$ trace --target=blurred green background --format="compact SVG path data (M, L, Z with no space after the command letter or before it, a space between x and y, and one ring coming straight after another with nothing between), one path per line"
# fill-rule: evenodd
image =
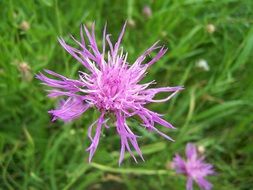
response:
M24 1L8 0L0 0L0 7L0 136L0 189L27 189L31 190L80 189L108 189L112 190L131 189L165 189L180 190L185 188L185 177L170 174L170 162L176 152L183 154L186 142L194 142L205 152L207 160L214 165L217 175L208 178L214 185L214 189L222 190L253 189L253 148L252 141L253 129L252 125L253 117L253 62L253 0L163 0L143 1L131 0L127 1L85 0L60 1L54 0L28 0ZM95 20L98 40L101 44L103 26L107 22L113 41L116 40L125 20L129 20L123 43L124 49L129 52L129 61L133 62L144 50L157 40L168 47L168 53L149 70L146 80L156 80L159 86L169 86L184 85L186 89L168 103L148 105L149 108L165 115L165 119L173 123L177 130L162 130L176 140L174 144L153 133L149 133L138 127L138 123L130 120L130 126L136 129L138 134L142 136L139 141L146 161L137 164L127 155L122 165L118 166L120 142L113 127L103 134L92 164L87 163L88 154L85 150L90 143L87 137L87 127L96 119L96 112L92 111L87 112L79 119L67 125L60 121L52 123L47 111L55 106L57 102L46 97L45 87L34 78L35 74L46 68L71 78L78 78L77 71L84 68L67 54L57 41L57 37L61 36L70 43L69 33L74 34L79 40L79 30L81 22L89 26Z

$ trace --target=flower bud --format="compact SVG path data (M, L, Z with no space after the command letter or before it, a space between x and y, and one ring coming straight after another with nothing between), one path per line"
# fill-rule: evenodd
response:
M18 68L21 74L21 76L23 80L28 82L32 80L31 68L30 67L26 62L21 62L20 64L19 62Z
M197 148L198 152L201 154L203 154L205 151L205 147L203 145L199 145Z
M30 29L30 25L29 22L25 21L22 21L20 25L21 30L26 31L28 31Z
M196 67L197 67L205 71L209 71L210 69L208 63L205 59L201 59L196 62Z
M146 6L143 7L143 11L142 12L145 18L150 18L152 15L152 11L150 7L146 5Z
M215 26L212 24L208 24L206 27L206 31L210 34L214 33L216 30Z
M136 27L136 23L135 20L131 19L129 19L127 23L128 23L128 24L131 28L135 28Z

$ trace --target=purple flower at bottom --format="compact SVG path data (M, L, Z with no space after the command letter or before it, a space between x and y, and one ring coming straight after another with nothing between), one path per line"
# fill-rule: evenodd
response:
M187 176L187 180L186 189L189 190L193 190L193 181L195 181L199 186L201 188L205 190L211 190L212 188L212 184L205 179L206 176L214 174L213 166L210 164L204 162L204 156L199 157L196 147L194 144L188 143L186 147L186 155L187 159L186 161L181 158L177 153L175 157L174 156L173 162L172 164L177 173L186 175Z
M60 119L66 122L70 121L81 116L84 112L90 108L96 108L101 113L99 117L88 129L88 136L92 143L87 150L90 154L89 159L90 162L97 148L103 127L108 128L107 121L107 117L109 113L114 115L115 119L116 130L121 140L121 147L119 163L123 160L125 151L128 151L136 162L134 154L132 153L131 146L135 149L140 157L143 159L142 154L137 142L138 136L134 134L126 122L127 118L134 116L138 116L142 122L142 126L151 131L153 131L170 140L172 140L170 137L163 133L155 127L155 123L159 124L167 128L174 128L171 124L164 120L161 115L145 108L146 104L154 102L164 102L169 100L178 92L183 89L181 86L175 87L170 87L150 88L154 81L146 83L139 83L147 73L147 69L161 58L167 50L163 47L157 46L157 42L153 45L137 58L135 62L131 65L127 60L127 55L120 46L121 41L125 30L126 23L120 34L116 43L112 44L109 34L106 34L106 26L103 32L102 50L100 51L97 45L95 37L94 23L90 32L85 26L81 26L80 34L81 36L81 41L76 40L73 36L71 36L74 41L80 47L76 48L69 45L61 38L58 39L60 43L66 51L70 54L86 68L85 71L79 71L79 79L70 79L52 71L44 70L47 74L53 76L50 78L41 73L36 76L46 85L54 88L49 91L48 97L59 97L63 98L56 109L48 112L53 116L53 120ZM168 93L167 97L163 99L154 99L158 93ZM150 53L158 49L158 53L151 59ZM83 35L83 30L85 31L88 41L86 41Z

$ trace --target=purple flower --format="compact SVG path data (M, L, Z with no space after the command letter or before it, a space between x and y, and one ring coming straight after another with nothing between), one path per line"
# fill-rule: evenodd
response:
M136 162L136 160L130 147L131 146L136 150L139 156L143 159L142 154L137 142L138 137L132 131L126 122L127 118L137 115L142 121L142 126L149 130L154 131L171 141L172 139L154 127L155 122L168 128L174 128L171 124L164 120L160 114L151 111L144 107L147 104L153 102L164 102L169 100L179 91L183 89L182 87L171 87L149 88L155 81L140 84L139 81L143 79L146 74L149 67L160 59L165 54L166 50L164 47L159 47L156 43L139 56L132 65L127 60L127 55L120 46L121 41L125 30L125 24L118 38L117 42L113 45L110 39L110 35L106 33L106 26L103 32L102 50L101 52L96 44L94 23L90 32L85 26L81 26L80 34L82 39L79 43L73 36L70 37L78 44L79 48L70 47L61 37L59 40L64 49L69 53L87 69L84 71L79 71L79 79L75 80L67 78L52 71L45 70L46 73L54 77L55 79L49 78L41 73L36 76L46 85L54 88L49 91L49 97L63 97L65 100L60 103L57 109L48 112L53 115L53 120L60 119L67 122L81 116L88 108L95 108L100 111L101 115L88 129L88 135L92 143L87 150L90 152L89 159L90 162L97 148L102 128L104 127L108 128L107 119L108 114L113 115L117 132L121 139L121 149L119 163L123 160L125 151L128 151ZM155 95L162 92L169 94L165 99L155 99ZM146 58L153 51L159 49L158 53L153 58L149 58L146 62ZM89 44L86 44L83 34L84 29L89 42ZM95 125L96 127L94 136L92 136L92 132Z
M204 162L204 156L199 157L195 145L188 143L186 147L186 155L187 159L186 161L181 158L182 157L177 154L174 158L173 163L173 167L174 167L177 173L186 175L187 176L187 180L186 189L189 190L193 190L193 181L195 181L199 186L201 188L205 190L209 190L212 188L212 184L205 179L205 177L209 175L214 174L213 166L210 164Z

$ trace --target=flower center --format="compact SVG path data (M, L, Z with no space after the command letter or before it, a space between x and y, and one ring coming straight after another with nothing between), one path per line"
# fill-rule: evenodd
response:
M187 173L193 177L194 178L202 176L204 176L204 172L202 163L196 160L197 161L194 161L188 162L186 167L187 169Z
M126 82L124 79L124 77L120 71L120 69L114 69L112 68L106 72L102 73L101 77L101 81L100 81L97 106L101 109L110 110L114 110L121 109L122 107L122 98L125 96L124 93L126 90Z

